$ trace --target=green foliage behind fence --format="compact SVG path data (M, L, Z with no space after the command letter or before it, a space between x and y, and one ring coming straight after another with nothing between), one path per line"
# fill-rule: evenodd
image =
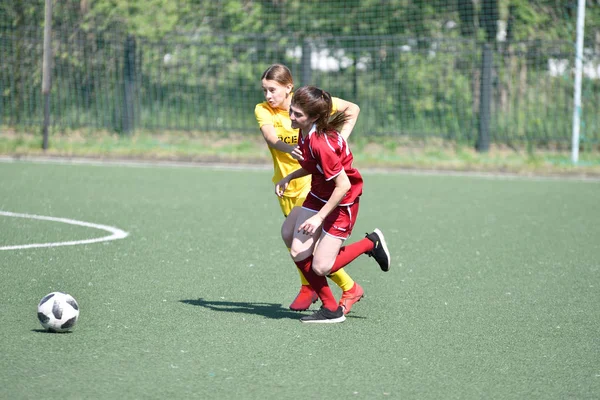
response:
M189 131L258 132L253 113L254 105L262 100L259 78L264 69L273 62L283 62L292 69L297 85L316 84L338 96L360 104L361 112L357 128L364 135L408 136L418 138L439 137L471 144L477 140L480 113L483 43L493 43L493 64L490 133L493 141L500 143L532 143L538 145L570 142L573 107L573 83L574 33L566 40L543 40L489 39L496 31L481 22L488 3L507 10L505 2L487 2L478 9L470 9L467 2L382 2L322 2L326 10L318 8L316 2L246 2L240 13L234 0L222 9L214 5L191 10L198 22L194 30L190 27L192 15L177 17L189 26L159 35L144 34L148 28L132 30L141 23L130 15L129 19L114 21L107 16L100 18L105 9L99 6L87 12L96 19L72 18L67 5L58 8L53 39L54 63L50 101L52 133L73 129L108 130L118 132L180 130ZM43 30L34 17L17 21L7 12L0 15L0 124L39 132L43 118L41 79ZM600 76L584 75L582 142L600 143ZM516 1L506 19L522 22L512 30L534 36L523 26L537 21L526 13L528 7ZM600 75L600 57L588 39L587 65ZM43 16L43 1L35 1L36 6L22 15ZM575 23L571 15L561 17L566 29ZM479 13L480 22L468 30L474 16L465 12ZM272 12L283 21L272 25ZM547 18L539 18L538 25L548 24ZM2 5L0 11L10 10L10 6ZM538 1L535 5L541 7L548 2ZM304 13L300 20L293 12Z

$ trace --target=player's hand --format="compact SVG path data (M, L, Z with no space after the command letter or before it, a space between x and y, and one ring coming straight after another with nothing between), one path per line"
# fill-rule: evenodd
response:
M286 178L282 178L275 186L275 194L279 197L283 197L284 193L287 188L289 184L289 180Z
M298 232L301 232L306 235L311 236L320 228L323 223L323 219L317 214L314 215L301 224L298 229Z
M302 152L299 146L296 146L290 153L293 159L298 160L304 160L304 156L303 158Z

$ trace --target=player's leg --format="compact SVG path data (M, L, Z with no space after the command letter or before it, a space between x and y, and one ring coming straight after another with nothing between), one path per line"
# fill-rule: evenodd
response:
M327 258L322 259L327 261L318 265L318 273L332 273L339 270L361 255L366 254L375 258L382 270L386 271L389 269L390 257L383 235L378 228L372 233L368 234L365 238L347 246L340 247L338 253L333 261L331 260L332 254L327 254ZM349 206L339 207L326 218L323 225L323 229L331 236L344 239L349 237L355 224L359 209L358 201L354 204ZM364 293L363 289L356 283L354 289L344 293L339 303L344 309L345 314L349 312L353 304L359 301L363 297ZM323 236L321 240L326 240L327 236Z
M287 220L289 219L288 225L284 222L282 229L282 236L287 247L289 252L291 246L291 242L293 238L293 232L291 228L295 225L295 219L299 210L299 206L301 206L301 201L299 205L298 197L282 196L279 200L280 206ZM299 269L298 271L300 276L301 284L304 285L308 285L308 283ZM287 227L285 235L283 230L287 226ZM294 212L294 215L289 216ZM304 199L305 197L301 198Z
M356 205L339 207L330 214L324 224L324 229L332 236L341 240L342 244L351 233L358 214L358 203L354 204ZM349 289L344 290L338 304L343 307L345 315L350 312L354 304L360 301L364 295L364 290L358 283L354 283ZM336 254L330 254L326 257L330 258L326 263L318 268L323 268L322 273L331 268L332 262L331 258L337 259L339 252ZM341 271L345 271L345 269L338 269L328 276L334 276ZM324 234L321 240L325 239ZM335 246L339 249L341 247Z
M384 272L389 270L391 259L389 251L383 234L379 229L375 229L373 232L366 234L365 238L349 245L343 246L331 268L332 273L337 270L343 268L359 256L366 253L369 257L373 257Z
M390 254L383 234L379 229L375 229L372 233L367 234L366 237L352 244L341 247L334 261L330 266L322 265L319 273L325 273L327 267L330 267L329 274L335 272L347 265L362 254L366 254L375 259L383 271L388 271L390 264ZM349 206L339 206L327 217L323 223L323 230L332 236L342 238L348 238L352 231L358 215L359 207L359 202L357 201Z
M317 230L313 235L307 235L298 230L301 224L316 213L316 211L301 209L294 228L294 236L290 253L310 284L317 293L323 304L320 310L311 315L301 318L300 321L307 323L330 323L341 322L346 319L343 308L337 304L331 290L327 284L327 279L324 274L319 274L313 264L316 260L318 264L323 262L314 256L321 257L315 249L315 244L320 241L319 237L322 233L321 229Z
M296 261L296 265L301 269L312 286L318 294L322 302L322 306L319 310L312 314L301 318L300 321L304 323L334 323L343 322L345 319L345 315L343 311L343 307L337 305L334 297L327 283L327 279L323 276L317 275L312 268L312 263L313 257L311 254L307 259Z
M315 259L317 259L317 265L312 267L317 271L317 274L327 273L329 272L339 253L343 240L338 238L334 238L323 233L315 251ZM348 314L352 310L352 306L360 301L363 297L365 293L364 289L357 283L353 283L349 289L342 292L342 296L338 304L344 309L344 314ZM345 270L341 269L335 273L327 276L335 275L336 273ZM320 245L324 242L323 246Z
M342 290L342 295L340 301L340 305L344 306L345 313L350 312L352 305L360 300L364 296L364 291L360 285L356 283L344 269L339 270L327 276ZM315 292L307 285L307 281L299 270L301 276L302 284L299 294L290 307L292 310L304 310L309 308L311 301L314 303L317 297ZM309 192L310 185L305 188L295 200L294 206L302 206Z
M351 290L355 286L355 282L348 273L343 269L341 269L327 276L335 283L335 284L341 288L343 292Z
M299 211L293 213L295 224L293 230L293 238L291 244L290 254L312 287L317 293L323 304L322 308L328 311L320 311L314 315L302 319L303 322L340 322L345 319L342 308L338 306L325 277L317 274L313 267L313 254L315 246L322 232L320 229L312 235L307 235L298 229L302 224L316 213L316 211L303 208L297 208ZM282 236L285 236L289 229L288 218L282 229Z
M335 261L342 246L344 239L323 233L314 251L313 269L318 276L326 276L330 271Z
M293 238L295 222L301 209L300 207L293 207L294 202L295 199L288 198L283 201L280 198L280 204L284 212L287 216L282 227L282 237L289 251L290 249ZM318 295L311 286L301 270L298 267L297 270L300 276L301 284L300 290L294 301L290 304L289 309L296 311L303 311L309 308L311 304L315 303L318 299Z
M307 209L299 207L295 207L290 214L282 226L282 237L284 241L290 248L290 253L294 261L302 260L312 256L316 242L318 241L322 231L319 229L312 235L308 235L299 230L300 225L311 217L315 215L317 211Z

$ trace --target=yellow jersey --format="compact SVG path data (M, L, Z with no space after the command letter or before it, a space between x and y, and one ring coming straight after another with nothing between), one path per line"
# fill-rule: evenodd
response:
M259 128L265 125L273 125L277 135L278 139L287 144L294 146L298 146L299 131L292 128L288 110L274 109L266 101L256 105L255 110L255 116L258 122ZM269 146L269 150L272 157L274 173L272 180L274 184L280 181L283 177L300 168L298 161L292 158L289 153L280 151ZM286 191L285 195L293 197L298 195L310 185L310 175L296 179L290 182ZM332 97L332 113L338 109L337 99Z

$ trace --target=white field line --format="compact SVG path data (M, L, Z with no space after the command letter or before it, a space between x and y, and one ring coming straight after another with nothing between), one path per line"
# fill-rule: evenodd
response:
M103 230L111 233L111 235L98 238L72 241L45 243L38 243L22 245L5 246L1 246L0 250L13 250L35 248L52 247L88 244L121 239L128 237L129 233L115 227L70 219L28 214L14 213L12 212L0 211L0 215L12 217L51 221L93 228Z

